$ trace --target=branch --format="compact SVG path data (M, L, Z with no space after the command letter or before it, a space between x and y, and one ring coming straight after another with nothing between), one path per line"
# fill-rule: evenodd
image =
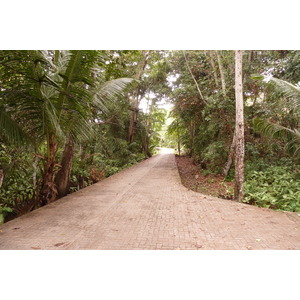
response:
M185 51L183 51L184 59L185 57L186 64L191 75L196 85L198 91L202 100L205 104L207 104L204 98L197 82L189 66L186 56Z

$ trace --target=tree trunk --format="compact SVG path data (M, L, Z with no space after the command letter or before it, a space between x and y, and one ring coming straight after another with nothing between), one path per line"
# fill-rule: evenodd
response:
M3 183L4 175L4 171L1 165L0 166L0 189Z
M59 198L63 197L69 193L70 183L70 174L71 172L74 155L74 150L75 144L73 138L69 136L67 139L63 153L62 158L61 164L61 168L57 173L55 178L55 182L57 190L57 194Z
M38 199L41 205L45 205L49 203L54 201L56 198L57 192L54 181L54 177L56 161L56 153L58 146L58 144L54 141L54 137L49 135L48 140L48 156L47 156L42 176L42 180L41 187L39 194Z
M38 156L35 156L32 166L33 166L33 189L36 190L37 184L37 168Z
M210 63L212 67L215 81L216 85L217 90L219 87L218 76L217 78L216 67L214 61L213 52L211 51L209 51L210 61Z
M251 62L253 58L253 52L255 51L251 50L250 49L248 56L248 62Z
M144 147L144 153L146 157L152 157L152 156L149 150L149 138L147 134L146 134L145 138Z
M178 144L178 148L179 158L181 154L180 137L180 134L178 124L178 118L177 121L177 132Z
M228 158L223 170L223 176L228 176L229 171L231 167L234 158L235 148L236 139L235 130L234 133L228 156Z
M235 50L235 85L236 107L236 126L235 130L236 136L236 141L235 164L235 201L242 202L244 194L244 119L243 96L242 73L242 50Z
M129 131L129 135L128 139L129 143L132 143L134 139L136 123L137 123L137 117L138 109L134 108L131 110L130 117Z
M222 90L225 97L226 95L226 85L225 78L222 65L221 59L219 51L216 51L218 62L220 73L221 80L222 86Z
M189 126L189 146L190 150L189 155L192 159L193 158L194 152L194 131L193 122L191 119Z

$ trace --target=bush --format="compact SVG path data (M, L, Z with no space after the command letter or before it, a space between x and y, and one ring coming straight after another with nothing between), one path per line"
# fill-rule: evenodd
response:
M256 167L256 170L249 171L245 182L245 197L244 202L255 205L280 210L299 212L300 210L300 183L299 179L300 173L299 168L293 167L291 165L280 165L281 161L280 160L279 165L268 165L259 161Z
M0 225L4 223L5 217L7 213L11 213L13 211L10 207L6 206L4 206L0 205Z
M203 152L202 156L203 158L201 162L202 164L206 165L207 169L210 169L212 172L219 173L221 172L223 168L227 158L226 154L224 150L224 145L223 141L218 141L210 144Z

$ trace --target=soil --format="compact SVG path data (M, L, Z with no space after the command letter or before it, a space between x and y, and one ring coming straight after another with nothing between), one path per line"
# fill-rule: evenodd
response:
M225 199L233 199L234 182L226 181L224 177L218 174L207 174L206 170L203 170L200 165L195 165L190 157L184 156L180 156L176 155L176 161L181 179L183 185L190 190L212 196Z

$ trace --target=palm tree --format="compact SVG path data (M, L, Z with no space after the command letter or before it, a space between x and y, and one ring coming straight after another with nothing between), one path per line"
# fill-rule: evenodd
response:
M0 115L0 124L4 124L1 130L0 134L12 141L17 142L32 141L39 150L44 149L45 155L38 155L43 158L42 179L39 195L39 200L42 205L55 200L58 192L55 183L55 173L57 177L56 183L64 181L63 185L58 185L61 194L65 194L65 178L69 177L73 157L74 145L81 140L90 136L93 132L93 113L95 109L103 110L107 99L119 94L129 83L131 79L119 79L103 85L98 79L99 67L104 59L102 52L81 50L71 51L60 51L1 51L0 56L1 87L0 94L0 105L3 109ZM65 148L61 165L57 163L58 151L64 142Z
M299 126L300 104L300 87L292 84L286 81L275 78L271 78L268 84L273 86L279 94L279 95L285 99L284 104L284 109L294 113L297 117L297 121L294 128L290 128L274 122L269 120L258 118L258 117L253 120L254 128L257 132L267 137L280 139L286 142L286 146L295 156L300 154L300 130Z

